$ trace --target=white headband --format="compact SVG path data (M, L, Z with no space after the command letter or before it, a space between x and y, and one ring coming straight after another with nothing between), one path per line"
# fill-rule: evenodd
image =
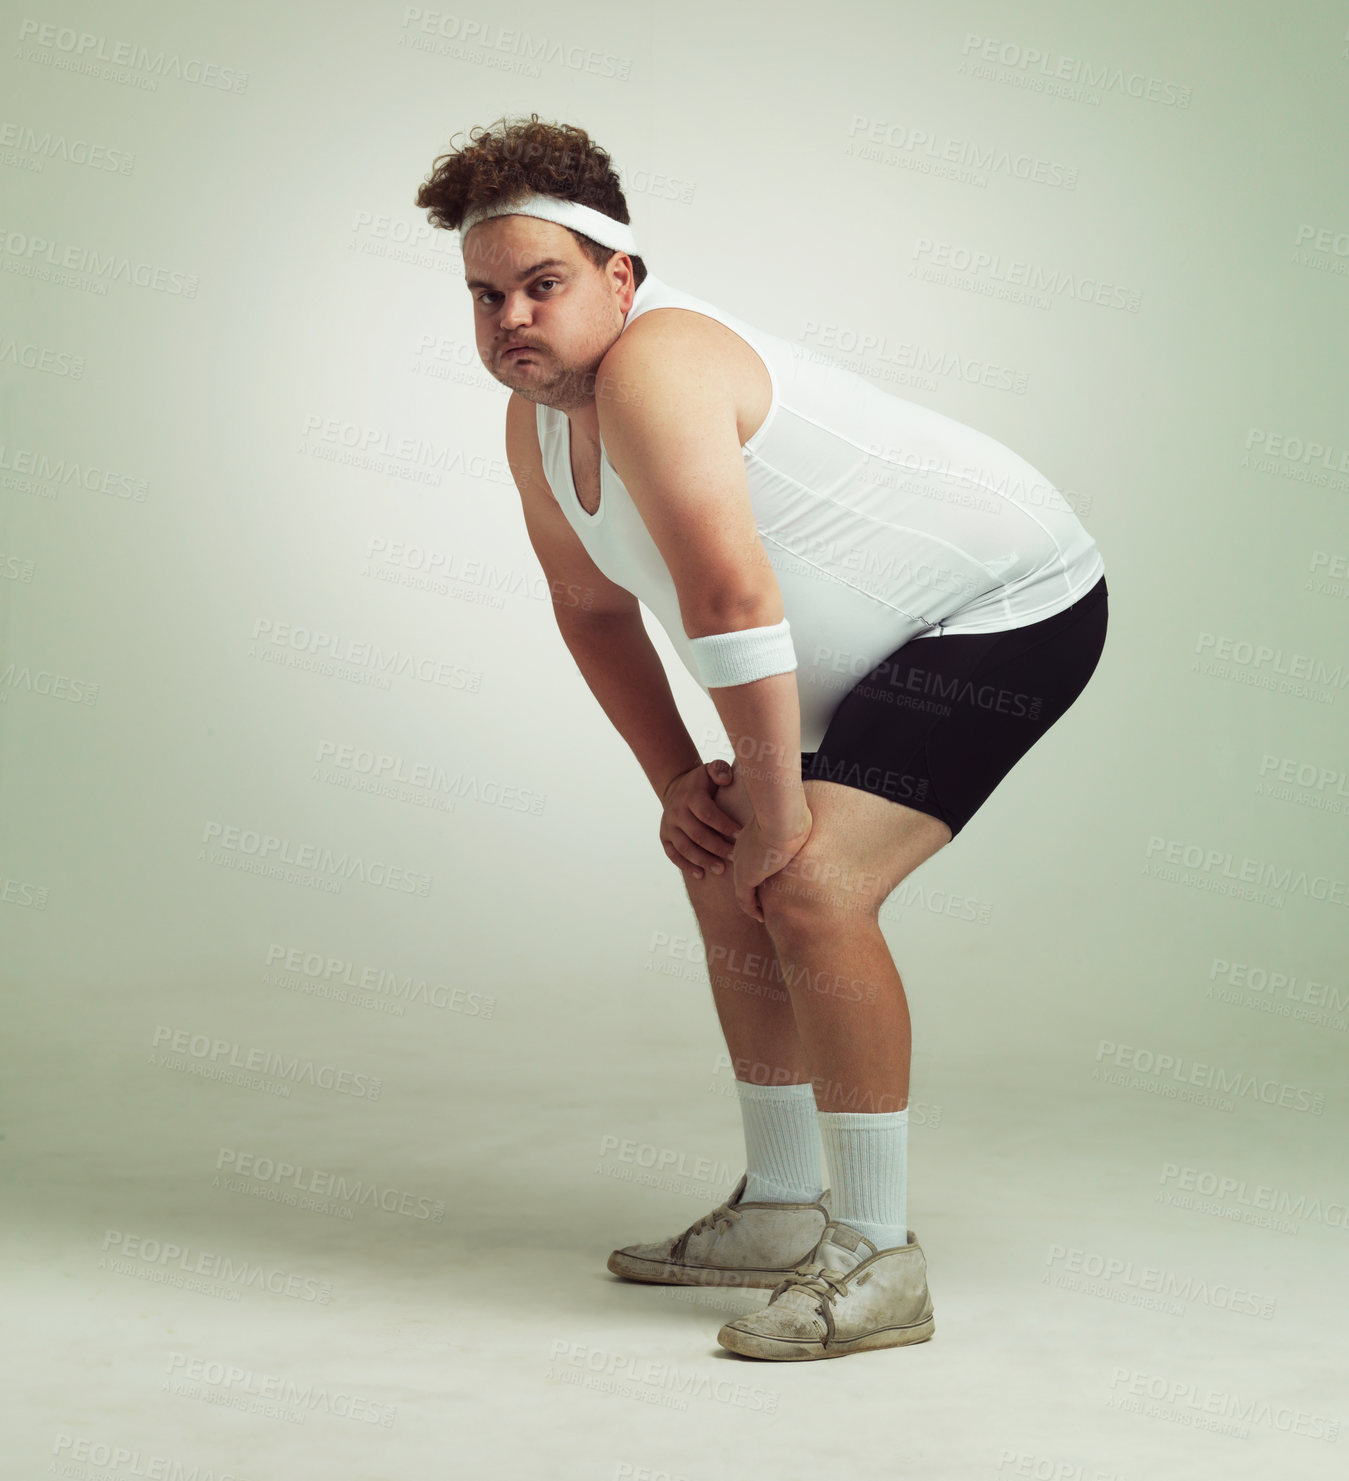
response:
M461 248L469 230L483 220L503 214L520 214L548 220L580 232L600 244L636 256L637 250L634 235L630 226L581 203L552 195L533 193L517 203L501 203L473 208L466 215L459 229Z

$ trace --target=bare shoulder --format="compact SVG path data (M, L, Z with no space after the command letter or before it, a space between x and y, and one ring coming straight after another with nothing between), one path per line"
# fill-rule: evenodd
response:
M736 345L744 344L739 335L718 321L700 312L676 306L649 309L628 325L607 352L605 359L630 359L661 358L672 353L686 355L689 360L705 362L709 355L730 362L736 357Z
M536 406L512 390L508 399L506 411L506 437L508 448L519 452L522 459L542 461L538 436Z
M725 325L699 312L674 306L648 310L626 327L607 351L597 369L597 393L603 402L635 407L643 403L645 389L663 391L697 386L702 393L739 400L746 372L745 342Z
M772 386L767 367L756 350L737 331L699 311L671 306L648 310L625 328L601 361L596 377L597 397L604 408L623 406L634 409L655 404L673 395L713 412L728 407L737 424L742 445L762 423L771 404Z
M508 430L525 431L530 435L537 446L537 420L535 404L528 401L512 390L507 400L506 422Z
M505 433L507 461L516 482L522 493L531 487L541 492L547 487L542 464L542 454L538 436L536 405L512 391L507 403Z

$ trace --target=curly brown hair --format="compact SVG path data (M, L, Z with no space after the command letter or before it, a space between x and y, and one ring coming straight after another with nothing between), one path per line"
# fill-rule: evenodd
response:
M536 191L579 202L629 225L631 217L609 154L591 141L585 129L540 121L537 113L511 121L503 116L487 128L476 127L468 135L469 142L464 148L436 157L432 173L419 188L414 204L428 211L432 226L457 230L472 207L517 201ZM603 268L616 251L571 228L567 228L592 264ZM640 286L648 272L641 258L630 254L635 286Z

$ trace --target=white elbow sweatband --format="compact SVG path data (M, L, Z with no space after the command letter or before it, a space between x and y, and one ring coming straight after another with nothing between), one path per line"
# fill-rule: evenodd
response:
M702 683L706 688L733 686L796 669L797 661L788 622L785 616L778 624L693 638L689 641Z

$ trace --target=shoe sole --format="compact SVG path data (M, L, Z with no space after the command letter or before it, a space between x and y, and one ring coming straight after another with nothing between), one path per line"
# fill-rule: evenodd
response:
M767 1337L747 1331L730 1323L723 1326L716 1337L721 1346L742 1356L776 1360L808 1360L834 1358L860 1351L880 1349L914 1344L928 1340L933 1336L934 1326L933 1317L921 1322L898 1328L890 1328L826 1346L818 1342Z
M626 1279L646 1283L761 1288L771 1288L792 1275L794 1270L770 1271L741 1270L732 1268L691 1266L655 1261L629 1256L619 1249L610 1255L607 1265L609 1272Z

